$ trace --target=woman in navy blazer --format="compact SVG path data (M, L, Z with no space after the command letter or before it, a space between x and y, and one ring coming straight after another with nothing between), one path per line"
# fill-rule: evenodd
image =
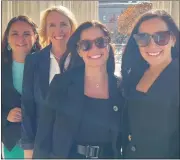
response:
M39 37L37 33L37 26L30 18L26 16L21 15L11 19L8 24L3 36L2 45L2 120L2 142L4 147L2 147L2 153L4 153L3 158L16 158L21 159L19 158L24 158L24 154L22 148L21 150L19 141L21 137L21 123L22 119L21 112L21 103L22 85L23 73L25 57L32 52L40 50Z
M74 16L66 7L61 6L59 7L55 7L49 8L44 11L41 22L39 34L41 39L41 43L44 49L31 55L27 56L25 63L24 74L23 86L22 107L23 120L22 121L22 140L21 145L25 152L25 158L31 158L33 153L34 143L37 128L38 124L39 114L43 108L45 96L50 83L55 74L60 73L60 69L58 63L66 48L66 44L70 36L76 28L76 21Z
M146 13L138 20L133 29L122 58L122 78L123 76L122 86L126 100L126 104L124 107L128 112L129 129L130 135L122 134L130 141L124 150L125 156L124 158L133 159L167 159L180 158L179 151L179 38L180 32L171 16L166 12L162 10L157 10L155 11L150 11Z
M67 49L62 60L61 69L65 69L65 73L56 75L51 83L44 108L41 113L34 149L33 158L57 158L55 159L64 158L87 159L96 158L119 158L121 155L121 120L123 100L119 91L120 80L114 76L115 63L114 58L114 53L110 41L110 35L106 27L99 22L93 21L87 21L80 25L68 41ZM71 60L67 70L64 68L64 62L69 53L72 53Z

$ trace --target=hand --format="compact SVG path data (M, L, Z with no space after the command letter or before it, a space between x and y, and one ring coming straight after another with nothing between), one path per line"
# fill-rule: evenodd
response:
M21 122L22 120L21 108L16 107L16 108L11 109L7 117L7 120L10 122Z
M24 159L32 159L33 154L33 150L24 150Z

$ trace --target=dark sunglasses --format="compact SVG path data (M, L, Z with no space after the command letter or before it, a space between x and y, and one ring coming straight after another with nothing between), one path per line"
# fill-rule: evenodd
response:
M142 33L134 34L133 36L138 46L143 47L144 47L148 46L151 40L151 37L157 45L162 46L167 45L170 39L171 33L171 31L162 31L160 32L156 32L155 34L151 35L147 33Z
M100 48L104 48L107 47L110 42L110 39L107 37L100 37L98 38L94 39L96 40L84 40L78 41L80 42L76 45L78 45L78 49L85 51L87 51L91 49L93 45L93 42L96 46L96 47Z

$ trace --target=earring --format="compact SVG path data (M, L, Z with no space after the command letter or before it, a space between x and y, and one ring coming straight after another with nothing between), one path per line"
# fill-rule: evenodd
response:
M107 49L109 53L110 50L110 46L108 44Z
M36 43L35 43L32 48L35 50L36 50Z
M7 48L9 51L12 49L8 43Z

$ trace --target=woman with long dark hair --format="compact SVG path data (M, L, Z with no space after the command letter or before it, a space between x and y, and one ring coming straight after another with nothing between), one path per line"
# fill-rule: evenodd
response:
M119 80L114 75L115 62L114 61L114 53L110 41L110 36L106 27L99 22L93 21L87 21L80 25L70 38L67 44L67 49L61 62L61 67L62 71L67 71L60 75L56 75L51 84L44 109L40 117L36 140L35 143L34 158L75 158L79 159L92 158L118 158L120 155L120 150L121 146L120 141L118 141L121 130L120 120L121 116L121 106L122 100L119 96L119 88L118 90ZM69 54L71 58L68 68L64 68L65 61Z
M19 141L21 137L21 124L22 120L21 107L22 83L23 79L24 63L26 56L31 53L40 50L39 37L37 31L37 26L28 16L21 15L11 19L8 24L3 36L2 45L2 138L4 158L16 158L21 159L19 158L24 158L24 154L22 148L21 150Z
M131 158L135 159L140 158L146 159L147 158L179 158L179 34L179 30L174 21L169 14L162 10L146 12L138 21L133 29L125 50L122 59L122 69L121 71L123 79L122 84L123 92L126 99L126 104L124 110L128 111L129 120L129 135L123 134L128 138L129 142L127 148L124 148L125 158ZM125 119L123 123L128 123Z

